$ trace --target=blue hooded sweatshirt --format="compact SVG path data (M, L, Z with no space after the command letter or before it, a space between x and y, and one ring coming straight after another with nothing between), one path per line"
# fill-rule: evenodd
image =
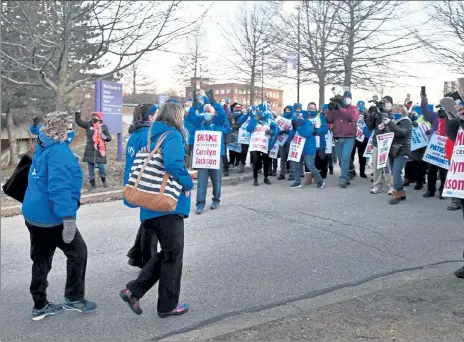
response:
M321 125L318 129L318 134L320 142L320 147L321 149L325 149L326 145L325 136L328 132L328 124L325 116L321 112L319 115L321 123ZM311 119L315 118L318 114L317 111L307 111L308 118Z
M169 132L161 146L161 149L163 153L165 170L183 186L183 191L191 191L193 187L193 182L184 162L184 140L181 133L175 128L161 122L154 122L152 126L151 139L151 148L153 150L160 136L165 132ZM175 214L185 217L188 217L190 212L190 193L188 197L182 192L179 197L176 209L170 212L157 212L142 208L140 211L140 221L144 221L149 219L168 215Z
M47 136L43 132L39 132L39 140L36 145L36 149L33 157L32 164L29 171L28 184L23 203L22 208L23 215L27 221L36 226L43 227L51 227L59 225L63 223L64 218L75 218L79 205L83 180L83 173L81 167L74 154L66 143L53 140Z
M148 138L150 122L147 122L147 125L142 125L144 126L138 128L131 134L126 147L126 162L124 172L124 176L123 185L127 184L129 178L132 165L135 158L136 153L142 149L142 148L147 146L148 142ZM137 207L130 204L124 199L123 200L125 205L132 208ZM142 121L141 125L144 123Z
M194 135L196 131L207 131L205 130L214 131L218 131L223 133L224 127L226 121L228 121L226 113L223 107L220 103L216 103L212 106L215 109L216 113L213 118L210 122L206 122L203 115L199 115L196 110L191 108L185 120L193 126L195 127ZM223 135L222 133L221 138L221 156L225 155L225 146L223 142Z
M303 150L303 155L316 154L316 140L314 135L313 137L314 127L313 123L309 119L308 113L306 111L302 111L303 113L303 118L299 118L297 121L298 123L297 130L298 134L306 139L305 144ZM322 140L321 143L322 145Z

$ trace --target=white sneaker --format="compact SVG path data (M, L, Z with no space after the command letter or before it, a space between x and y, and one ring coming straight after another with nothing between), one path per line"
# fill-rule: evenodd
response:
M372 194L378 194L380 191L380 189L376 187L373 187L370 192Z

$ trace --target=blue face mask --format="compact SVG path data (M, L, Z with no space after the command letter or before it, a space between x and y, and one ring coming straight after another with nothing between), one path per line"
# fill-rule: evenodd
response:
M203 114L205 121L211 121L211 120L213 116L213 114L208 112L207 112Z
M233 113L234 117L237 117L241 115L243 113L240 111L234 111Z
M317 112L313 110L307 112L309 113L311 117L315 117L317 114Z
M397 121L401 119L402 118L402 114L400 113L394 113L393 116L393 120Z
M364 112L365 111L365 107L364 106L360 106L358 107L361 112Z
M73 130L69 130L67 133L67 138L65 142L65 143L69 145L74 139L75 137L75 131Z

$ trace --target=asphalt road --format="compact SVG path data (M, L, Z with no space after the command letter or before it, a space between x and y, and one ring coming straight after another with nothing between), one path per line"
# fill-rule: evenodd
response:
M190 217L186 222L184 267L181 300L190 303L192 309L187 315L161 320L156 315L157 290L152 290L142 300L143 316L136 316L118 296L119 290L138 274L137 270L127 265L126 252L133 242L138 225L138 211L125 208L121 201L83 206L79 212L78 225L88 245L89 255L87 274L87 298L98 301L99 307L95 313L85 315L69 312L37 322L30 320L32 302L29 292L31 262L29 258L29 236L21 217L2 219L1 240L1 274L0 341L34 341L156 340L169 334L209 323L234 313L269 307L299 298L311 297L316 292L385 273L462 257L464 238L462 213L445 211L449 200L423 199L422 193L408 189L408 200L396 206L387 205L389 196L385 194L370 195L370 180L357 178L348 189L340 189L333 175L324 190L317 190L314 185L299 189L288 189L290 182L273 180L274 185L254 187L247 183L223 188L222 208L214 212L208 210L204 215ZM56 302L62 300L65 275L65 265L62 253L57 251L49 278L49 299Z

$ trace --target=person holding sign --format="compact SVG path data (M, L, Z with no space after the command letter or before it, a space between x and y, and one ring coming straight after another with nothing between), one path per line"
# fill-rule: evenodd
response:
M307 108L308 116L309 120L314 124L315 133L314 131L316 141L316 149L315 166L320 172L322 178L326 179L328 171L328 162L325 151L326 151L326 135L328 132L328 126L326 118L323 114L317 112L317 106L315 102L310 102Z
M408 116L407 108L403 105L397 105L394 109L393 119L385 118L384 117L383 124L389 131L394 133L393 141L389 153L389 159L393 180L393 190L392 197L389 202L389 204L396 204L406 199L406 196L401 175L407 160L407 157L410 151L411 139L412 123Z
M294 188L301 188L301 178L302 164L303 160L309 170L313 175L317 183L317 188L321 189L324 187L325 183L318 170L315 165L316 151L316 137L318 133L314 126L313 122L309 120L309 116L308 112L304 111L298 114L296 121L297 126L296 129L296 134L292 142L292 145L302 144L302 139L305 139L302 151L302 155L298 155L293 146L290 147L290 155L289 159L293 160L292 170L294 175L294 183L289 187Z
M404 186L409 186L411 182L415 184L414 190L421 190L425 181L427 167L427 163L423 159L426 148L426 146L412 150L414 141L417 143L416 132L420 132L424 139L428 139L426 132L430 130L430 128L421 114L421 110L420 106L415 106L409 116L412 122L413 128L411 138L411 151L409 154L409 159L406 164L405 169ZM424 127L428 127L425 131Z
M345 91L342 101L337 95L329 104L329 109L327 117L327 122L333 124L333 131L336 144L336 150L337 156L340 161L341 172L341 176L339 179L339 186L342 188L346 188L349 183L349 167L351 155L354 145L357 129L357 122L359 115L359 109L355 106L351 104L352 99L352 95L350 91Z
M189 113L187 120L196 127L195 136L195 141L193 155L193 167L198 169L197 183L196 214L198 215L202 214L205 208L208 183L208 178L211 178L213 190L213 196L212 203L210 207L212 210L219 208L221 194L222 172L222 157L225 153L225 146L223 142L223 130L224 124L227 119L224 109L219 103L215 102L211 91L207 102L212 102L213 105L207 103L204 107L204 112L199 114L193 113ZM219 134L207 134L212 131L221 133Z
M289 129L284 130L280 130L279 134L287 134L288 137L284 144L279 147L280 159L280 174L277 180L284 180L287 168L287 164L289 151L291 142L295 133L291 126ZM289 105L284 108L283 118L290 121L290 125L293 119L294 121L296 118L294 115L293 106ZM293 180L293 176L291 173L289 176L289 180Z
M272 114L266 109L266 103L264 103L259 105L255 116L252 117L247 127L247 131L252 134L250 144L250 149L253 166L253 170L254 186L258 186L258 172L263 166L264 180L265 184L270 185L271 183L268 178L269 174L270 164L269 151L274 146L279 132L279 128L272 118Z
M239 173L243 173L245 168L247 156L248 154L251 135L248 131L247 128L251 120L254 116L254 109L250 106L237 120L237 125L240 127L238 131L238 141L241 145L241 150L240 163L239 168L237 172Z
M365 107L365 101L358 101L357 105L359 109L360 113L358 121L357 134L354 147L351 155L350 166L350 175L353 179L356 175L354 160L357 150L359 163L360 171L360 178L367 178L365 171L367 159L364 155L369 139L371 133L367 127L365 123L365 116L369 115Z

